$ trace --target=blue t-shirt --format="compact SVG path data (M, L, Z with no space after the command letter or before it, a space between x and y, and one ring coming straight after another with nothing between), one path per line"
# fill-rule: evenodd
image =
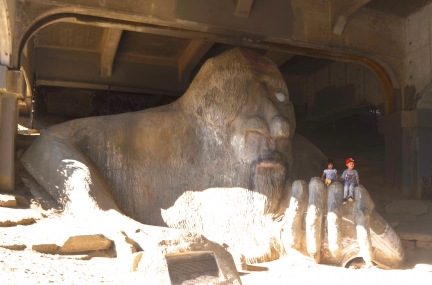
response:
M342 177L345 181L346 182L353 183L357 184L357 178L359 178L359 174L358 173L355 169L351 170L348 170L348 169L343 172Z
M336 179L337 170L335 169L325 169L324 172L326 176L326 178L327 178L333 181L334 180Z

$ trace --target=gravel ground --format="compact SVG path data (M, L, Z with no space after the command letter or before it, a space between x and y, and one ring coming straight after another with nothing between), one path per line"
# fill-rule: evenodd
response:
M127 272L118 259L112 258L94 258L90 260L77 260L69 259L56 255L48 255L32 252L31 250L15 251L0 248L0 254L1 258L0 265L0 284L5 284L9 285L16 284L76 284L143 284L143 280L140 280L138 274Z

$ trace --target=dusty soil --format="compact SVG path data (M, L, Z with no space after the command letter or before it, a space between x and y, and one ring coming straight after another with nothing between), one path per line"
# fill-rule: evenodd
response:
M49 255L32 252L31 250L15 251L0 248L0 284L113 284L150 284L136 272L128 272L126 264L115 258L93 258L89 260L76 260L57 255ZM293 284L293 282L303 284L353 284L407 284L412 281L418 284L430 284L432 265L419 265L415 268L410 270L396 270L386 271L375 268L355 270L314 264L307 260L298 259L294 260L288 259L282 259L276 261L260 264L249 271L240 272L243 284Z
M139 272L130 272L132 261L116 258L94 257L89 260L78 260L87 257L82 255L66 256L37 253L28 248L21 250L13 250L0 247L0 284L144 284L153 284L141 276ZM315 264L305 257L291 257L252 266L240 273L243 284L344 284L430 284L432 277L432 251L415 248L407 253L407 260L403 269L386 271L377 268L363 269L349 269ZM377 133L374 125L365 124L364 118L354 117L336 125L336 134L330 124L308 132L307 137L336 162L336 168L341 172L345 169L344 158L353 157L356 161L356 168L360 174L362 184L366 186L374 201L378 212L385 213L385 205L396 199L408 199L395 193L392 184L383 180L384 162L384 150L383 137ZM0 227L0 243L5 244L24 243L42 234L56 234L62 231L61 217L52 212L50 216L30 225L18 225L11 227ZM398 226L409 226L420 231L430 231L432 227L432 215L428 215L407 221L400 220ZM29 210L22 206L21 209L3 208L0 215L16 215L20 211ZM22 183L18 187L23 195L30 195ZM29 207L40 213L48 214L33 204ZM432 209L429 203L429 212Z

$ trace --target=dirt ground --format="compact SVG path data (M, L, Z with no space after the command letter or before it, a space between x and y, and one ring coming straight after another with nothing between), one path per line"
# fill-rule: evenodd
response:
M37 253L28 248L21 250L13 250L0 247L0 284L154 284L140 276L140 272L130 272L131 260L124 260L117 258L95 257L88 260L78 260L87 256L66 256ZM407 253L407 260L402 270L382 270L377 268L363 269L350 269L316 264L304 257L290 257L266 263L249 266L247 271L240 272L242 282L246 285L259 284L397 284L432 284L432 250L425 250L416 248ZM336 124L336 132L334 132L332 123L304 134L327 155L335 160L336 167L341 173L345 168L344 159L352 156L356 161L356 168L360 174L361 182L369 191L379 213L385 213L385 205L396 199L409 199L396 194L392 185L383 179L384 163L384 148L383 137L376 132L376 126L367 122L367 118L357 116ZM0 227L0 243L4 244L33 239L42 233L57 233L63 231L61 217L54 215L30 225L19 225L11 227ZM411 226L423 225L418 230L432 231L432 217L429 216L405 223ZM1 208L0 215L14 215L22 209ZM428 204L431 213L432 204ZM403 226L404 221L398 226Z
M77 260L57 255L48 255L34 252L30 250L16 251L0 248L0 284L126 284L154 284L141 277L139 272L130 272L128 268L129 264L122 263L122 261L115 258L93 258L89 260ZM430 284L432 276L432 265L418 264L412 269L386 271L376 268L355 270L315 264L308 260L297 259L293 260L286 258L249 267L249 271L244 271L240 273L243 285L262 284L348 284L408 284L412 282L416 284Z
M64 258L57 255L48 255L35 253L29 250L19 251L13 251L0 248L0 284L124 284L153 284L143 279L137 272L133 273L127 271L124 265L114 258L93 258L89 260L73 260ZM313 264L308 261L283 259L259 265L256 271L241 272L241 278L244 285L263 284L385 284L430 284L432 276L428 267L419 265L415 269L407 270L394 270L388 271L375 268L354 270Z

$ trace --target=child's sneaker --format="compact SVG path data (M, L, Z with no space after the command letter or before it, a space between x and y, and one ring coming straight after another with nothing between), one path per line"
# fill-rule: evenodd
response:
M351 195L348 199L349 202L352 202L353 201L353 197Z
M346 204L347 202L347 198L343 198L343 204Z

